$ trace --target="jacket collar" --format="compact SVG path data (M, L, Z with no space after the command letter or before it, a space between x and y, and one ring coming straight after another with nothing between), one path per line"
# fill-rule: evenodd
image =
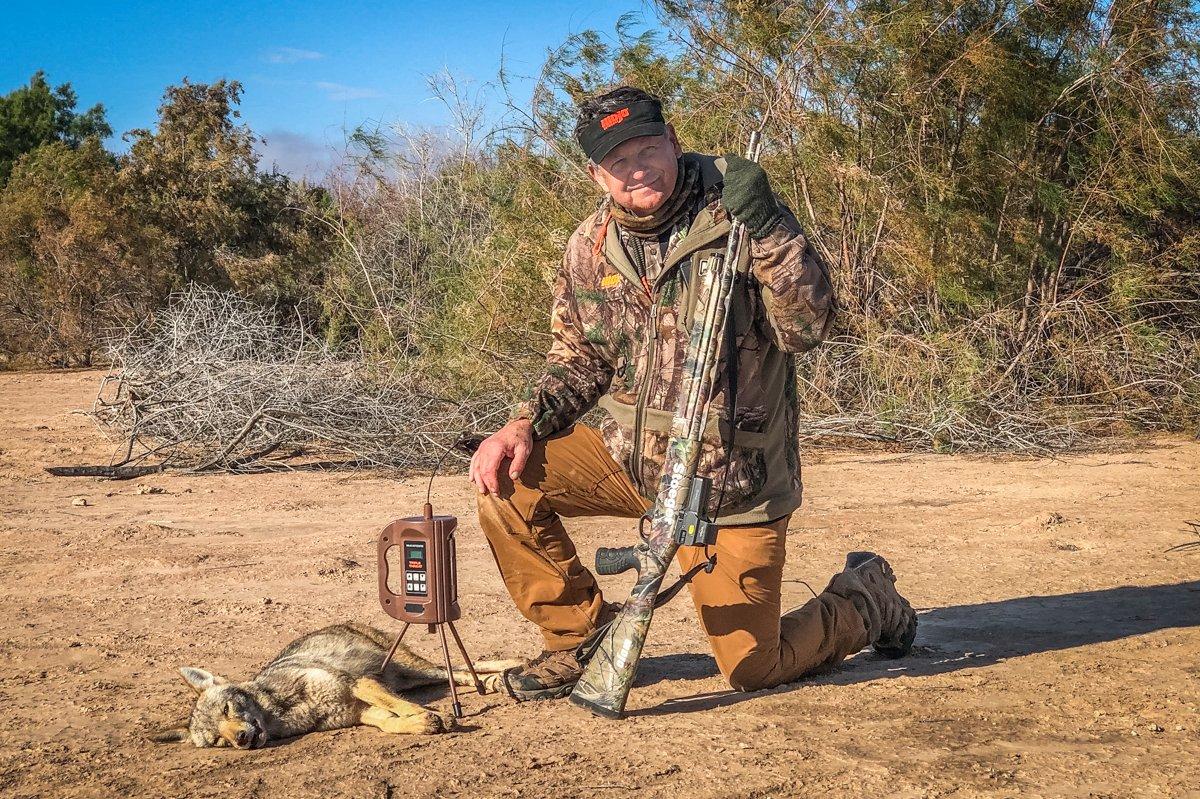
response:
M701 210L694 220L691 228L670 253L654 283L654 290L660 288L670 276L672 269L698 251L726 236L730 232L731 224L726 214L715 203ZM640 285L640 278L620 239L616 223L610 221L607 227L602 254L618 273L635 285Z
M732 225L718 202L714 202L703 208L693 221L688 232L669 254L654 284L655 291L661 287L669 276L673 268L696 252L726 236ZM604 233L603 255L618 273L635 285L639 285L641 278L620 241L617 224L609 219ZM703 192L722 182L726 164L724 158L688 153L684 157L693 157L700 160Z

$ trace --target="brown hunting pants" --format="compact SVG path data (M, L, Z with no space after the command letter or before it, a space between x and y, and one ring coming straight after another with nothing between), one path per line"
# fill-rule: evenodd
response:
M560 517L597 516L640 517L649 504L639 495L595 430L579 425L536 443L520 479L514 484L501 468L501 492L478 497L479 519L505 584L521 614L541 628L548 651L573 648L594 630L605 602L592 573L582 565ZM717 565L711 574L700 571L688 585L702 626L708 637L720 671L734 689L746 691L778 685L837 662L867 645L866 625L851 601L826 592L780 617L787 517L764 525L722 527L716 541ZM684 571L705 560L702 547L681 547L676 558Z

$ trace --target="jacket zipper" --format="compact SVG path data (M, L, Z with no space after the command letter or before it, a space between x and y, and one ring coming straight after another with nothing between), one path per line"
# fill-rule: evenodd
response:
M648 351L647 370L642 385L639 390L635 413L633 436L634 445L631 455L631 471L635 485L643 496L647 495L642 478L644 419L645 408L649 398L649 390L657 365L659 334L657 325L658 311L658 304L652 295L651 300L651 309L647 342Z
M648 328L645 340L648 351L647 368L639 388L635 411L633 434L633 444L629 459L630 474L634 484L641 495L646 496L642 478L644 420L644 412L649 396L649 390L656 367L659 334L657 324L658 306L646 275L646 261L641 242L636 242L632 250L636 251L636 256L632 253L640 274L642 286L650 305Z

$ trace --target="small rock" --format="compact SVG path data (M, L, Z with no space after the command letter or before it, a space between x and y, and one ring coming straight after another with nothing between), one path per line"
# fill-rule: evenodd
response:
M1160 733L1164 731L1164 728L1160 725L1156 723L1152 723L1147 725L1147 729L1152 732L1156 733Z
M271 598L267 597L262 599L262 604L265 605L269 605L273 604L273 600Z
M165 493L165 489L159 486L139 485L136 490L136 493L140 495L153 494L160 494Z
M82 497L77 497L72 500L72 506L83 507L90 505L87 499Z

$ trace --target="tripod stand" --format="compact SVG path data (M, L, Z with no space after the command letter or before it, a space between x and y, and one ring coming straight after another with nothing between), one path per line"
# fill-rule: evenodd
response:
M475 686L477 692L481 695L485 694L484 686L476 674L473 663L464 646L451 620L438 623L431 623L427 625L427 631L432 634L436 629L439 634L444 657L452 700L453 713L456 718L463 718L462 708L458 698L457 690L445 631L448 626L459 651L462 655ZM399 645L413 622L405 622L383 662L380 671L385 671Z

